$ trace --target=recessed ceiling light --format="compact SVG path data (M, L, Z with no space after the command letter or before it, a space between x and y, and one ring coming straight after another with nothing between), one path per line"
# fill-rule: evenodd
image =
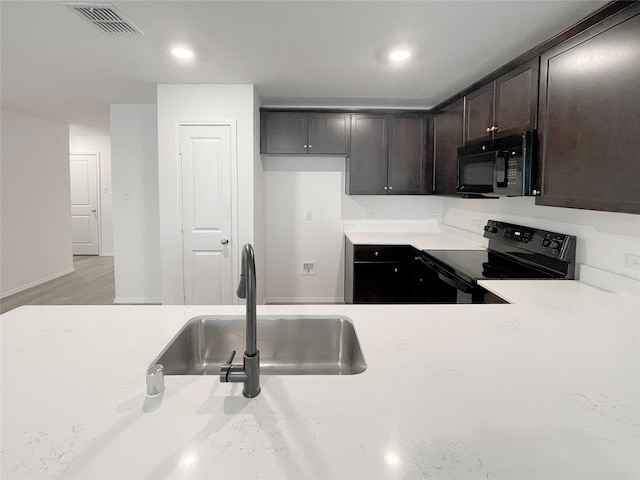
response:
M390 60L397 61L397 62L406 60L410 58L412 53L408 50L404 49L398 49L400 50L395 50L390 53L389 56Z
M176 57L185 59L192 58L194 54L191 50L184 48L175 48L170 52Z

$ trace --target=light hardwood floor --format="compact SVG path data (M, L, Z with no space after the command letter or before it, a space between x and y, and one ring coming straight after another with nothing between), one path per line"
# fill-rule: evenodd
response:
M115 293L114 280L113 257L85 256L74 256L73 261L75 272L66 275L7 297L0 300L0 313L6 312L23 305L108 305L113 304Z

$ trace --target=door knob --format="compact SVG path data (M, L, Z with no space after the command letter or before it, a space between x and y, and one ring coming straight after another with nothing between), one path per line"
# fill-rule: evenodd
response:
M226 238L222 238L220 241L221 244L223 245L227 245L229 242L230 241Z
M92 209L91 211L92 213L96 213L98 211L96 209Z

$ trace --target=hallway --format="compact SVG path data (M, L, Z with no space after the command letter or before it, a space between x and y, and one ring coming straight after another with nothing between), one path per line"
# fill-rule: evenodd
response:
M74 256L73 261L75 272L33 287L0 300L0 314L4 313L23 305L112 305L115 297L113 257L109 256Z

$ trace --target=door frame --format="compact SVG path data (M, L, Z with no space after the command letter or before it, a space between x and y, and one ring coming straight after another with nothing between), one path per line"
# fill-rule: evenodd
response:
M232 271L231 275L233 286L239 281L240 249L239 243L238 214L238 168L237 145L237 128L235 120L175 120L174 125L173 171L175 196L173 200L174 205L175 217L173 224L173 236L175 240L172 244L173 260L171 267L173 274L173 298L181 300L181 305L185 302L184 277L184 254L182 202L182 170L181 157L182 127L189 126L222 126L230 128L231 184L231 234L230 247L231 267ZM240 304L239 299L233 295L233 304Z
M96 206L97 210L97 230L98 252L98 256L102 256L102 211L101 204L102 190L101 167L100 151L83 151L77 152L69 152L69 160L71 163L71 155L93 155L96 159L96 192L97 202Z

